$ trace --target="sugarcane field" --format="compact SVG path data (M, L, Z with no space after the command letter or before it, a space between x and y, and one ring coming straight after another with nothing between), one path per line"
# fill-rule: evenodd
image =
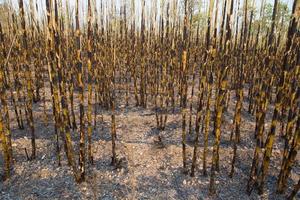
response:
M0 200L89 200L248 200L300 200L300 0L0 0Z

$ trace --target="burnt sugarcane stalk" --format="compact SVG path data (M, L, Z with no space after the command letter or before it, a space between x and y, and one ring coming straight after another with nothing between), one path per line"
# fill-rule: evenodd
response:
M0 88L1 104L2 104L0 108L1 113L0 116L0 139L2 144L2 148L4 160L4 173L5 171L4 179L6 179L10 177L10 173L12 161L12 152L11 141L10 130L6 123L6 122L10 120L6 118L8 117L7 113L8 111L7 107L7 103L5 97L5 88L4 73L2 69L0 71ZM4 113L4 120L2 114L2 113Z
M25 69L25 74L26 82L27 82L26 86L28 97L26 103L26 107L28 114L28 119L29 125L31 132L31 140L32 152L30 158L31 159L35 159L36 157L36 150L35 135L35 131L33 115L32 107L33 97L32 79L30 67L30 63L27 63L30 61L30 57L27 51L28 51L29 46L28 45L28 41L26 28L25 17L25 13L23 4L23 0L19 0L19 7L21 14L21 20L22 34L23 60L23 65Z
M182 109L181 113L182 117L182 148L183 166L183 172L187 174L187 169L186 140L186 128L187 102L187 70L187 53L188 29L188 15L187 10L188 2L189 1L185 0L184 4L185 14L184 19L183 36L183 40L182 61L182 74L183 78L182 83L182 102Z
M225 68L221 69L221 74L219 82L220 84L218 95L216 101L216 108L214 120L214 128L213 132L214 132L215 139L213 147L213 153L211 171L210 181L210 185L209 190L210 194L214 194L216 193L215 182L215 171L218 171L219 165L218 160L218 156L219 152L218 151L220 143L221 135L221 129L222 117L224 106L225 100L225 96L227 85L227 77L228 67L227 67L222 66Z
M92 41L92 15L91 0L88 0L88 61L87 65L88 71L88 109L87 113L88 123L88 159L90 163L93 163L92 148L92 103L92 83L93 77L92 64L93 54L91 45Z
M86 152L85 147L85 125L84 114L85 116L84 109L84 83L83 72L84 72L83 68L83 64L81 58L81 35L79 17L79 0L77 0L76 3L76 10L75 15L76 29L75 33L76 45L76 60L77 76L79 95L79 110L80 114L79 118L80 122L80 137L79 164L79 172L78 176L80 177L79 180L82 181L85 179L85 163L86 159L85 156Z
M194 143L194 148L192 160L192 164L191 171L190 175L193 177L195 176L195 171L197 159L197 151L199 143L200 129L200 125L202 117L203 101L205 82L206 82L205 77L203 74L200 78L199 85L200 83L198 98L198 105L196 117L196 125L195 129L196 137Z

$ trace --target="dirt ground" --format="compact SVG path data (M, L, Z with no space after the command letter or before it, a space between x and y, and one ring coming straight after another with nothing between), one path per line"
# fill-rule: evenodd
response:
M11 178L4 182L0 182L0 199L108 199L151 199L155 200L164 199L185 199L189 200L198 199L277 199L285 199L285 195L279 195L275 193L277 177L279 173L283 146L283 139L276 138L264 195L258 196L255 189L249 197L245 192L251 164L255 142L253 136L255 124L255 118L246 111L248 106L246 98L242 112L241 142L238 146L238 156L235 173L232 179L228 177L230 171L233 148L230 139L231 125L234 113L235 98L232 91L230 105L228 111L224 113L220 151L220 172L216 175L217 192L215 196L208 196L209 178L202 175L202 164L203 136L201 135L198 161L195 178L182 173L181 119L179 109L169 116L165 131L159 133L156 127L155 114L152 106L147 109L135 107L133 102L126 108L122 102L118 103L116 119L117 129L117 155L122 160L120 168L116 169L110 165L111 157L111 143L110 128L111 120L109 111L103 111L103 122L100 122L100 111L97 116L98 121L97 127L93 132L93 144L94 166L87 165L86 181L81 184L75 183L71 169L68 165L62 148L62 166L58 167L55 152L55 143L53 125L51 118L51 101L47 98L47 105L49 117L49 122L47 126L42 118L42 103L34 105L34 113L37 141L37 159L33 161L27 161L24 148L30 149L30 132L27 126L24 131L17 128L13 113L11 113L12 121L14 164ZM292 171L292 175L289 180L288 194L300 176L299 156L296 165ZM192 136L188 136L188 166L190 170L193 147L192 142ZM213 137L210 132L208 163L208 172L210 172ZM268 131L272 114L272 105L267 116L266 130ZM78 132L72 133L75 143L78 143ZM158 134L162 137L163 145L156 143ZM3 166L3 159L1 154L0 161L0 166ZM211 127L214 125L211 119ZM78 149L75 150L78 156Z

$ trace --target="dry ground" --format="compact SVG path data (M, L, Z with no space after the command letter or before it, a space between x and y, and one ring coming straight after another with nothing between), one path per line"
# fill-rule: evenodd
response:
M282 141L278 137L274 147L265 194L259 197L254 189L250 197L246 194L245 189L251 164L255 142L253 138L255 123L254 117L247 113L247 100L245 100L242 116L242 124L241 128L242 140L238 148L238 159L236 165L236 172L231 180L228 176L232 155L232 145L229 140L234 110L235 99L232 97L229 109L224 113L220 153L220 172L217 176L217 195L211 197L208 195L209 177L202 176L202 162L201 158L203 147L203 139L201 135L200 142L198 165L195 178L182 174L181 123L180 111L177 111L169 116L165 132L158 133L163 137L163 146L156 143L158 132L156 128L155 114L152 108L147 109L130 106L126 107L119 102L116 116L117 124L117 155L123 160L121 169L114 169L110 164L111 151L110 130L110 112L103 111L103 120L101 124L99 112L97 127L93 134L93 153L95 162L93 166L88 166L87 171L86 182L79 184L75 184L72 172L66 163L66 157L63 158L62 166L58 167L55 155L55 142L53 132L53 123L50 118L48 126L42 121L42 104L35 104L34 112L37 140L37 160L27 162L24 150L26 147L30 152L30 133L28 129L18 131L14 118L12 125L14 159L13 174L10 179L0 183L0 199L109 199L152 199L156 200L163 199L244 199L285 199L284 195L275 194L275 188L281 160ZM292 176L289 180L288 192L299 177L299 158L292 172ZM213 137L210 133L208 165L210 168ZM192 146L190 142L188 148L189 169L191 164ZM270 123L272 106L267 117L266 131ZM74 140L78 141L78 133L74 131L73 136ZM3 166L3 158L0 156L0 166ZM50 99L48 99L47 108L51 107ZM50 117L51 110L47 110ZM193 141L191 136L189 141Z

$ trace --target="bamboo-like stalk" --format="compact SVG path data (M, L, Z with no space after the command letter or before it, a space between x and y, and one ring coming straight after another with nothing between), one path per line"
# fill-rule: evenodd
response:
M190 174L193 178L195 175L195 170L197 159L197 151L199 143L200 129L200 125L202 117L203 101L205 82L206 82L205 77L203 74L199 81L199 88L198 101L198 105L196 117L196 125L195 130L196 136L194 144L194 148L192 160L191 174Z
M215 183L215 171L219 171L219 149L221 133L221 123L225 100L225 93L227 86L227 79L228 67L225 67L221 72L221 76L219 82L220 82L220 86L218 94L216 101L216 112L214 122L214 130L215 139L213 147L213 153L211 171L210 181L210 185L209 190L210 194L214 194L216 192Z
M35 159L36 157L36 148L35 135L35 131L33 115L32 107L33 95L32 80L30 67L29 58L30 58L28 52L27 52L29 48L27 38L28 40L27 35L25 19L25 13L24 9L23 0L19 0L19 7L21 15L22 38L23 56L23 60L25 71L26 82L27 82L26 86L28 97L26 104L26 108L28 113L28 119L29 125L31 132L31 140L32 152L30 158L31 159Z
M8 144L7 137L5 133L5 123L4 125L2 117L1 115L0 122L0 136L3 150L3 154L5 165L4 169L5 173L5 175L4 179L9 178L11 173L10 170L11 165L10 164L10 160Z
M10 128L8 124L5 124L10 121L8 114L7 102L5 97L6 95L5 83L4 78L4 73L2 69L0 69L0 93L1 103L2 105L0 111L1 111L0 120L0 139L1 139L3 154L5 167L4 165L4 174L5 172L4 179L5 179L9 178L11 173L12 155L11 137L10 132ZM2 114L2 113L4 113L4 120Z
M211 114L210 108L211 100L212 89L213 79L212 73L211 73L207 76L209 76L207 87L207 93L208 91L206 105L205 122L204 137L204 141L203 158L203 175L206 176L207 174L207 161L206 156L207 158L208 139L210 123L210 118L211 118L210 114Z
M50 88L52 100L53 108L53 114L55 122L54 127L56 143L56 152L58 163L59 166L61 162L59 139L59 130L62 126L60 120L60 110L61 110L59 102L59 93L57 75L57 71L55 67L54 66L54 58L55 60L54 53L55 55L53 37L54 32L53 29L53 14L52 7L53 1L51 0L46 0L47 18L47 39L46 43L47 43L46 47L47 53L47 60L48 74L50 82Z
M113 65L111 83L111 90L112 88L111 95L110 103L111 107L111 129L112 147L112 158L111 165L116 166L117 162L116 145L116 127L115 110L115 73L116 61L116 57L115 46L113 49Z
M11 132L10 117L8 104L6 94L8 89L10 89L11 92L10 85L10 81L8 76L9 74L5 72L7 67L5 66L5 62L0 68L0 92L1 90L0 99L2 106L2 110L5 121L6 126L5 129L7 139L7 143L9 155L9 162L12 163L13 154L12 149L12 141ZM1 23L0 24L0 42L2 43L0 46L1 49L3 53L3 56L6 57L8 53L6 53L4 42L4 32L3 34Z
M187 102L187 88L188 90L187 83L187 53L188 45L187 47L188 37L188 18L187 20L188 14L188 1L186 0L184 2L184 19L183 36L183 40L182 61L182 79L183 77L181 89L182 88L181 100L182 104L182 109L181 113L182 117L182 151L183 165L183 169L184 173L187 173L187 166L186 147L186 120L187 108L186 110Z
M92 148L92 123L92 84L93 78L92 63L93 55L91 47L92 39L92 11L91 0L88 0L88 42L87 46L88 50L88 61L87 65L88 71L88 109L87 113L88 123L88 159L90 163L93 163Z
M79 118L80 124L80 140L79 161L79 172L78 176L80 177L78 181L83 181L85 178L85 159L86 161L85 154L85 125L84 114L85 116L84 109L84 88L83 69L83 65L81 59L81 35L79 17L79 0L77 0L76 3L75 19L76 27L75 35L76 41L76 59L77 77L79 93L79 110L80 114Z

